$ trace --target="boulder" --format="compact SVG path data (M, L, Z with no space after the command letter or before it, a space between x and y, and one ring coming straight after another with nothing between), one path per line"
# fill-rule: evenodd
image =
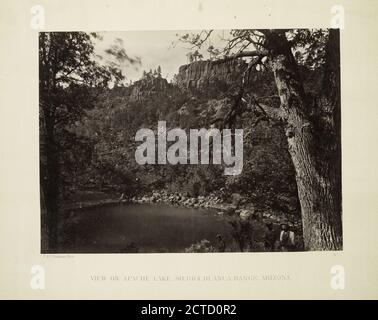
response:
M242 200L242 196L241 195L237 193L233 193L232 196L232 201L233 205L238 206Z
M239 215L241 219L245 221L245 220L249 220L248 219L252 214L252 212L248 210L242 209L244 210L240 210L240 214Z

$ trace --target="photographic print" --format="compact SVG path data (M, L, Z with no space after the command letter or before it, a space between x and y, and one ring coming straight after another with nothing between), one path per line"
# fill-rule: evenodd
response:
M194 253L324 251L342 250L341 135L340 66L340 31L336 29L235 29L223 30L92 32L39 32L39 100L41 235L41 253Z

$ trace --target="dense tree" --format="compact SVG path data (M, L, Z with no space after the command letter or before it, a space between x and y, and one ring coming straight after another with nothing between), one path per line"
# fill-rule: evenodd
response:
M107 87L109 83L117 84L124 78L117 66L117 62L101 64L94 59L94 51L93 40L98 35L81 32L41 32L39 36L39 72L40 100L41 170L41 200L45 213L42 217L42 229L48 224L48 248L41 248L45 250L55 250L57 243L58 231L58 204L60 192L59 188L62 184L62 170L61 166L64 161L63 156L69 146L75 146L83 152L87 143L83 140L79 141L69 130L70 126L79 120L85 110L91 107L100 89ZM129 58L122 50L118 50L114 45L108 55L114 55L118 62Z
M223 63L232 59L243 58L249 59L249 66L244 75L244 84L248 82L249 73L253 69L263 70L267 69L271 71L275 81L277 93L276 97L257 97L252 95L242 97L245 89L241 88L241 101L248 100L250 108L255 108L256 120L279 121L284 124L288 147L295 170L298 194L301 207L304 241L307 250L342 250L341 192L340 96L339 43L339 31L334 29L326 30L274 29L276 30L232 30L226 46L219 51L217 63ZM319 70L323 75L323 80L319 88L305 88L302 70ZM185 35L180 39L201 48L212 31L193 35Z

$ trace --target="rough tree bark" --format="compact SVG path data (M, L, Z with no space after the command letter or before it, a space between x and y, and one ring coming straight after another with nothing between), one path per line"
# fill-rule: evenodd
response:
M283 33L271 31L266 33L267 46L270 50L270 64L273 71L281 104L280 107L285 119L285 127L289 151L295 169L299 200L301 207L304 242L306 250L342 250L341 194L340 149L339 137L340 133L340 104L338 94L320 99L320 104L314 107L305 93L297 64L291 51L290 45ZM334 87L338 87L338 72L330 67L327 77L332 78ZM338 46L327 45L327 49L331 55L331 50L337 50ZM335 31L331 31L330 42L335 40L336 35ZM333 61L336 67L339 61Z
M40 177L43 197L41 197L41 209L46 211L42 216L44 220L40 222L43 229L47 227L48 230L42 230L42 233L47 234L48 238L48 243L42 243L41 246L42 251L55 252L58 244L58 219L59 175L59 159L54 129L55 121L55 106L52 98L55 93L56 84L55 79L57 66L52 62L57 62L56 55L58 49L52 50L47 34L41 33L39 41L40 51L40 93L39 97L40 101L40 108L41 124L44 128L40 138L43 143L45 163L40 162ZM55 60L51 59L54 52L55 54ZM43 241L47 240L43 237Z
M45 251L53 252L57 249L58 239L58 200L59 192L58 188L59 182L59 161L54 132L54 125L50 115L52 107L49 104L48 107L42 107L42 118L44 129L44 133L42 137L44 148L45 164L41 166L41 183L43 195L43 209L47 211L43 218L48 220L46 221L42 221L42 227L48 227L48 230L42 230L48 234L48 246L44 243L42 243L42 249Z
M45 190L46 198L46 207L48 211L49 223L48 221L49 229L49 250L54 253L57 248L58 240L58 201L59 189L58 191L59 179L58 156L56 149L56 145L53 132L53 128L50 128L51 124L47 124L46 151L46 164L47 168L46 173L46 186Z

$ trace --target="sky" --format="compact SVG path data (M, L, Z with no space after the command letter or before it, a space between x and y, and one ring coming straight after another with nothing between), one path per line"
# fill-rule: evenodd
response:
M141 60L141 65L131 64L126 62L121 65L121 69L126 77L126 82L135 81L140 79L144 71L154 70L160 65L162 72L162 76L170 81L177 72L180 66L188 63L188 59L186 55L190 52L190 44L186 44L178 41L180 35L187 33L195 33L195 30L185 31L139 31L117 32L101 32L102 40L97 40L95 44L95 54L106 57L105 50L114 44L124 47L128 56L133 57L139 57ZM217 48L226 42L222 39L227 36L227 31L218 30L220 31L214 31L205 44L204 49L200 51L203 55L205 59L209 59L209 54L205 50L210 44Z

